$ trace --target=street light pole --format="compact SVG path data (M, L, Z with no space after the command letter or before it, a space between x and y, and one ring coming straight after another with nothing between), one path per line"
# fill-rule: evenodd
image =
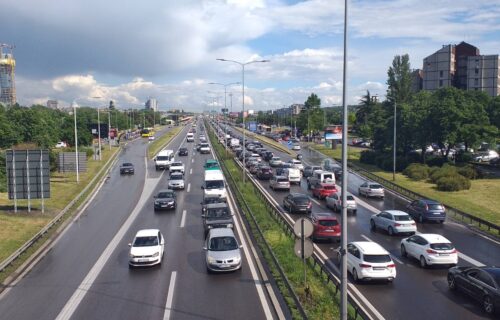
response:
M111 115L111 110L108 110L108 139L109 149L111 152L111 137L110 133L111 129L111 120L110 122L111 118L110 119Z
M101 138L100 121L100 109L98 106L97 110L98 114L98 152L99 160L102 160L101 153Z
M79 164L78 145L77 125L76 108L77 106L76 102L76 98L73 102L74 123L74 127L75 145L75 153L76 173L76 179L77 185L79 182Z
M240 84L240 82L235 82L226 84L215 82L211 82L208 84L217 85L222 85L224 88L224 108L226 112L227 110L227 86L233 85L236 84ZM226 137L227 133L227 119L225 114L223 111L223 115L225 120L225 134L224 138L225 142L226 156L227 154L227 141ZM232 98L232 93L231 96ZM232 105L232 100L231 103Z
M396 103L394 100L394 122L393 127L394 125L393 132L393 181L395 181L396 163L396 116L397 118L396 109ZM424 152L423 150L422 152Z

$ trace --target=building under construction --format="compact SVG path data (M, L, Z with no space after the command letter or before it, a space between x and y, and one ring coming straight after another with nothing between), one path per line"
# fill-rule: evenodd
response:
M0 103L8 106L12 105L16 103L15 78L15 61L13 53L14 46L0 43Z

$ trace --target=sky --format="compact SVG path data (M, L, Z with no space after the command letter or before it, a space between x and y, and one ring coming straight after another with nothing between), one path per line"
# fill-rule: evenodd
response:
M66 107L76 100L80 105L102 106L113 100L118 108L142 108L149 96L157 99L160 110L182 109L196 112L226 107L239 112L242 107L242 68L239 64L215 60L219 58L245 63L256 60L270 60L265 63L253 63L245 66L245 109L269 110L304 102L311 93L318 94L323 106L342 105L344 0L211 0L144 0L2 0L0 15L0 42L15 45L17 101L22 105L45 104L48 99L58 100L60 106ZM412 68L422 68L422 59L446 45L465 41L479 48L482 54L500 54L500 1L484 0L447 0L433 1L411 0L349 0L347 72L347 104L357 104L367 90L385 99L388 69L395 55L409 54ZM236 84L226 86L209 83Z

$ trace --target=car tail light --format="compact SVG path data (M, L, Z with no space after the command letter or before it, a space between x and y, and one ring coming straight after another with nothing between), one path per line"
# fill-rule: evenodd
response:
M358 265L362 268L371 268L372 266L368 264L364 264L362 263Z
M430 249L427 249L426 252L432 254L437 254L438 252L434 250Z
M386 266L389 268L395 268L396 267L395 264L390 264Z
M455 254L459 252L455 249L454 248L451 252L451 254Z
M397 227L401 226L401 224L397 223L395 223L394 226Z
M311 208L312 206L312 202L309 202L308 204L308 208Z
M414 222L412 222L411 225L416 225L416 223Z

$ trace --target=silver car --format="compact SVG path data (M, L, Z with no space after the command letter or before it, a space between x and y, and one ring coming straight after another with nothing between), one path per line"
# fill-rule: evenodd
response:
M274 190L285 190L289 191L290 189L290 182L288 178L284 176L273 176L270 180L270 188Z
M336 192L326 197L326 205L328 208L332 208L334 212L340 212L341 208L342 208L341 201L341 194L340 192ZM346 196L347 200L346 207L347 205L347 211L356 214L357 210L357 204L352 194L349 193L348 192Z
M202 249L206 251L206 265L208 273L215 272L224 272L237 270L241 268L242 263L241 250L242 246L239 245L232 229L228 228L215 228L210 230L207 236L205 245Z
M373 197L384 198L384 190L383 186L377 183L369 182L365 182L358 188L358 192L360 196Z
M171 189L183 189L185 188L184 177L183 179L183 174L179 172L175 172L170 175L170 179L168 183L168 188Z
M382 229L387 231L390 236L395 235L400 233L404 233L415 234L417 230L416 224L415 222L408 213L398 210L386 210L372 216L370 220L370 225L372 230L374 231L378 228Z
M282 162L283 161L279 158L281 157L273 157L269 162L270 166L272 167L276 167L281 166Z

